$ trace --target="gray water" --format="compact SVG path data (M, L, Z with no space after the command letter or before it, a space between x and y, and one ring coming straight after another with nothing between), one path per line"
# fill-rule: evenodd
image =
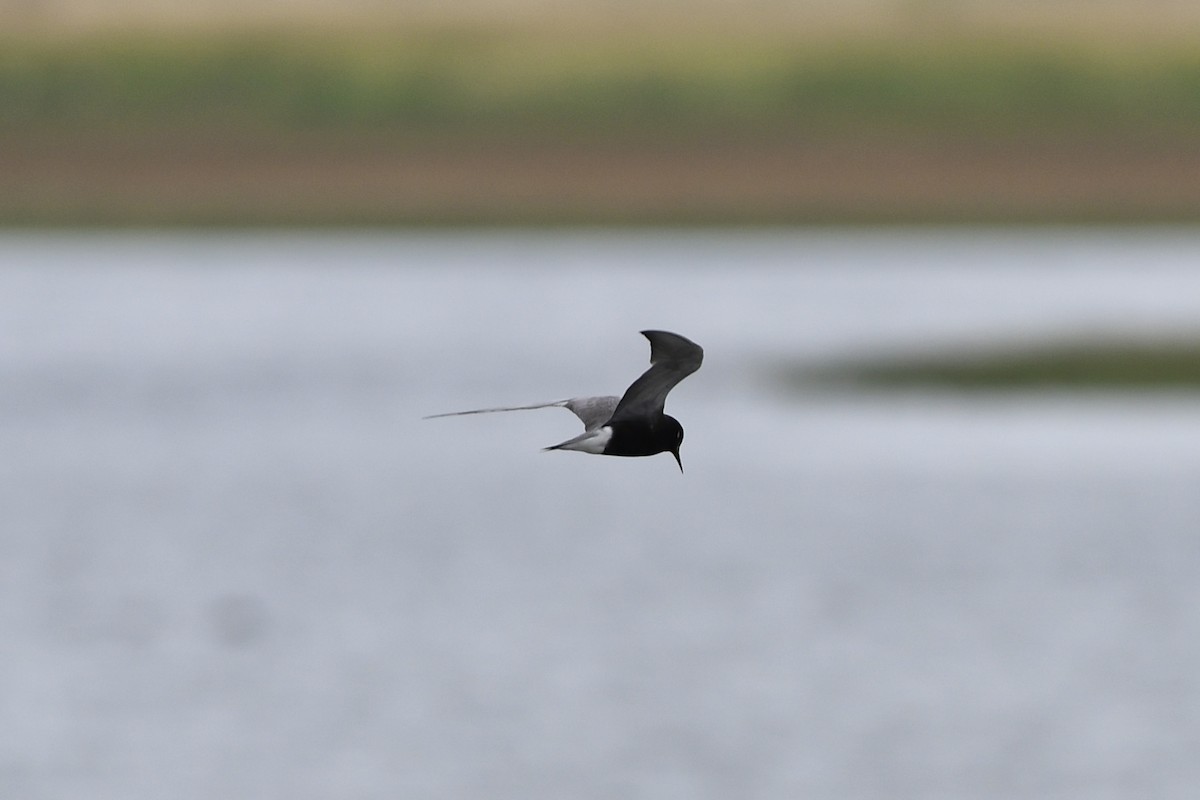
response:
M715 798L1194 798L1200 785L1200 397L1183 394L853 394L782 387L777 371L798 361L1066 335L1196 331L1200 320L1200 234L1152 232L341 235L2 235L0 244L0 798ZM575 434L577 421L562 409L423 421L426 413L621 391L647 364L646 327L681 331L706 347L705 367L674 390L667 407L687 428L682 476L670 456L626 460L538 450Z

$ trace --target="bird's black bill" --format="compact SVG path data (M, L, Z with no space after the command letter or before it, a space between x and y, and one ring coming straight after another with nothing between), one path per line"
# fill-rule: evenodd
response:
M677 462L682 474L683 470L681 459L680 455L678 450L672 450L668 452L671 452Z

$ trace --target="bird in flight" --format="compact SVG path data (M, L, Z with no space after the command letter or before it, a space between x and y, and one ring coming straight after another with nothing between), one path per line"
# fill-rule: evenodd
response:
M679 382L700 368L703 357L702 348L683 336L666 331L648 330L641 332L651 344L650 368L628 387L623 396L578 397L533 405L479 409L431 415L425 419L474 414L558 407L567 408L583 422L585 429L582 434L543 450L572 450L595 454L618 456L648 456L670 451L683 471L679 450L683 437L683 428L676 419L664 413L665 397Z

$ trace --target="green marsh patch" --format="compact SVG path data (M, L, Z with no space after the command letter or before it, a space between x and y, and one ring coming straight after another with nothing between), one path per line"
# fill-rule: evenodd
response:
M1162 341L1076 341L1023 345L1007 349L994 349L849 361L845 363L793 368L787 376L791 386L837 385L880 389L905 389L924 388L960 391L1053 390L1200 390L1200 340L1170 340Z

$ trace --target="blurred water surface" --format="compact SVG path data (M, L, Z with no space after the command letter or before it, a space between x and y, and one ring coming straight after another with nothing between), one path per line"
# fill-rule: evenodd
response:
M841 394L783 391L771 378L782 361L1071 333L1194 330L1200 314L1200 235L1182 230L1132 231L336 235L4 234L0 246L0 796L16 798L785 798L1193 797L1200 786L1200 398L1185 394ZM430 412L621 391L646 365L645 327L676 329L706 346L706 366L674 391L667 406L686 426L682 477L669 457L618 459L538 451L575 433L576 421L562 410L423 421Z

